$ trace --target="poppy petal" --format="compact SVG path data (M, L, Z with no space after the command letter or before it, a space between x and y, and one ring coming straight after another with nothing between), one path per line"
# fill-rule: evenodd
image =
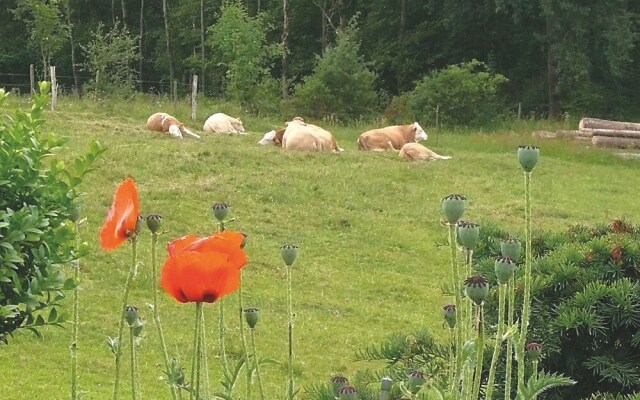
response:
M139 203L137 189L132 178L128 178L117 187L114 195L113 200L99 234L101 247L106 250L112 250L116 248L126 241L127 237L127 231L135 230L139 212Z
M167 244L167 249L169 256L173 257L177 253L183 251L187 247L198 240L200 239L196 236L191 234L189 234L177 239L176 239Z
M246 237L241 233L230 231L224 231L197 241L185 248L186 251L196 251L204 253L215 252L223 253L228 255L231 263L236 269L241 269L248 261L245 253L240 247Z

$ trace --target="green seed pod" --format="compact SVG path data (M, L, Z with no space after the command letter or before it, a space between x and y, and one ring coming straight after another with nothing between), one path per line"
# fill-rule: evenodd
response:
M146 223L148 228L151 232L153 234L157 233L160 229L161 228L162 218L160 215L156 214L149 214L146 219Z
M357 397L357 391L354 387L350 386L345 386L341 388L340 388L338 392L339 394L339 400L358 400Z
M513 275L514 273L516 264L511 258L502 256L496 258L495 265L494 267L497 279L500 284L507 284Z
M144 223L145 218L141 215L138 215L137 221L136 224L136 235L139 235L142 231Z
M457 194L451 194L442 199L442 211L447 222L451 224L456 223L462 216L464 212L465 208L465 203L466 199L464 196Z
M528 344L525 347L525 357L529 360L534 361L538 361L541 355L542 345L538 343L533 342Z
M144 320L141 316L140 318L138 318L132 328L133 328L133 333L134 337L139 337L142 333L144 325Z
M416 370L414 370L409 373L408 383L407 387L410 392L415 395L421 389L424 384L426 380L423 372Z
M249 307L244 309L243 313L246 321L248 325L251 329L255 328L255 327L259 320L259 309L253 307Z
M339 375L335 375L331 377L330 381L332 388L334 396L339 396L339 392L341 388L347 386L348 382L347 378L343 376Z
M226 203L220 202L222 203L217 203L213 204L211 208L214 216L218 221L223 222L227 216L228 214L229 209L229 205Z
M131 306L126 306L125 311L125 319L129 327L133 327L138 319L139 316L138 311L139 311L137 307Z
M525 146L519 146L517 154L519 163L520 163L522 169L526 172L531 172L534 168L537 163L539 155L539 148L535 146L527 145Z
M518 239L512 238L508 238L500 241L501 256L508 257L512 260L517 263L520 258L521 252L521 243Z
M451 304L447 305L445 305L442 310L443 310L443 314L445 321L451 329L455 328L457 320L456 309L455 305Z
M291 267L295 260L296 260L297 256L298 247L295 245L291 244L288 244L281 246L281 256L283 260L287 266Z
M457 230L459 237L459 241L462 246L469 250L473 249L479 237L479 225L472 222L464 221L457 221Z
M486 297L488 295L489 289L488 281L483 277L479 275L475 275L467 278L464 282L465 291L468 297L477 304L481 305L483 301Z
M391 390L393 383L393 381L391 377L386 376L381 379L381 383L380 390L383 391L389 392Z

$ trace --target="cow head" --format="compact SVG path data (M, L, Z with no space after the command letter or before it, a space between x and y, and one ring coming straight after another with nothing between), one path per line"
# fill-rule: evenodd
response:
M245 131L245 127L244 129L243 122L239 119L231 119L230 121L233 128L237 131L241 133L244 133Z
M267 132L263 137L258 143L258 144L263 145L271 145L275 144L276 132L275 130L270 130L272 131Z
M415 142L418 142L422 140L426 140L428 139L428 135L427 134L423 129L418 122L414 122L413 124L413 128L415 136Z

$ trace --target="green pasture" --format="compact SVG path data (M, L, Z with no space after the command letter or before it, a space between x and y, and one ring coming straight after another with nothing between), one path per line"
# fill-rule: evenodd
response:
M426 327L445 340L440 308L449 301L439 289L449 274L448 252L434 244L447 236L440 222L440 199L451 193L463 193L468 199L465 219L480 223L494 222L518 234L524 221L523 176L515 157L518 144L540 145L540 161L533 174L533 229L560 229L576 223L603 223L617 217L639 222L638 188L640 161L622 159L607 151L575 143L531 138L534 130L574 129L578 122L522 121L496 124L492 129L433 129L431 121L420 121L431 137L425 144L437 153L454 156L452 160L413 165L400 160L396 153L367 153L356 150L356 137L374 124L347 127L311 120L335 133L343 154L302 154L256 145L263 133L284 123L284 119L245 117L238 107L202 102L198 111L198 121L191 123L186 103L175 106L163 99L140 98L126 103L97 100L75 101L62 97L55 113L46 112L47 130L69 138L68 145L56 155L63 160L82 153L94 139L109 150L97 161L96 169L83 184L82 208L86 221L80 228L81 239L89 244L92 252L81 261L79 367L84 399L109 400L112 391L113 358L106 345L107 336L116 336L123 288L130 261L130 245L106 253L98 247L98 233L116 185L127 176L134 177L138 185L142 214L161 213L165 232L158 260L165 259L164 243L188 233L207 235L217 228L209 206L222 201L229 203L234 220L226 228L247 232L249 263L243 271L244 304L259 307L262 316L256 331L259 356L281 362L277 365L263 365L262 374L268 399L285 398L287 343L286 275L278 248L286 242L299 245L299 256L293 268L294 340L296 383L305 398L304 386L325 381L336 372L348 377L357 369L371 366L354 360L354 352L366 345L379 342L391 333ZM27 333L18 333L7 346L0 346L0 398L7 399L69 399L70 330L47 327L41 339ZM134 282L129 302L141 309L147 322L139 357L142 397L146 399L170 399L169 389L161 380L163 368L156 332L145 304L151 302L150 236L147 231L139 241L139 273ZM220 111L242 118L249 134L241 136L203 136L202 140L179 140L143 129L147 117L158 110L172 113L198 134L207 115ZM177 355L188 370L195 306L180 304L161 292L160 313L171 355ZM215 390L221 390L217 329L218 304L205 306L210 373ZM240 350L237 294L225 298L228 352L236 356ZM129 398L128 361L126 348L121 398ZM28 98L12 98L3 113L16 106L28 107ZM243 373L235 393L244 398Z

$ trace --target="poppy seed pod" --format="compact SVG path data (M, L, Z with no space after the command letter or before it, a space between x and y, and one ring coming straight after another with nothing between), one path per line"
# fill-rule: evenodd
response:
M409 373L408 385L408 389L413 395L417 394L425 382L425 377L423 372L416 370L414 370Z
M134 336L135 337L139 337L142 333L144 325L144 320L141 316L140 318L138 318L132 327L133 328L132 332Z
M69 219L73 222L77 222L80 220L81 214L80 207L76 204L74 203L69 210Z
M381 383L380 390L383 391L389 392L391 390L393 383L392 377L386 376L381 379Z
M247 239L248 235L243 232L239 232L244 236L244 238L241 244L240 243L240 248L243 249L244 249L247 243Z
M497 279L500 284L507 284L513 275L515 270L515 262L511 258L502 256L496 258L494 268Z
M527 145L525 146L519 146L517 154L519 163L520 163L522 169L526 172L531 172L534 168L537 163L539 155L539 148L535 146Z
M477 304L480 306L488 294L489 288L488 282L482 275L477 275L466 278L464 282L465 291L468 297Z
M138 311L139 311L137 307L131 306L126 306L125 311L125 319L129 326L133 327L136 322L137 321L139 316Z
M456 309L455 305L451 304L447 305L446 305L442 308L445 321L451 329L455 328L457 316L456 315Z
M339 394L340 389L348 385L348 379L343 376L339 375L335 375L330 378L330 382L332 387L333 393L336 396L340 395Z
M521 243L518 239L512 238L501 240L500 244L501 256L508 257L516 263L520 259L521 251Z
M248 325L251 329L255 328L255 327L259 320L259 309L252 307L247 307L249 308L245 308L243 313L246 321Z
M217 203L213 204L211 208L214 216L218 221L223 222L227 216L228 214L229 209L229 205L227 203L221 202L222 203Z
M354 387L350 386L345 386L341 388L340 388L338 392L339 396L339 400L358 400L357 397L357 391Z
M156 214L151 214L147 216L146 221L147 226L151 233L154 234L158 232L160 230L161 226L162 218L160 215Z
M296 245L291 244L287 244L282 246L281 247L281 256L286 265L290 267L294 262L297 256L297 252L298 248Z
M479 237L479 225L472 222L464 221L457 221L457 228L459 239L460 244L467 249L472 249L475 245Z
M457 222L462 216L464 212L465 208L465 203L466 199L464 196L457 194L451 194L442 199L442 211L448 223L452 224Z
M139 235L142 231L143 227L144 218L142 215L138 215L136 222L135 230L134 234L130 235L130 237L135 237Z
M525 357L529 360L533 361L537 361L541 355L542 345L538 343L532 342L528 343L525 347Z

